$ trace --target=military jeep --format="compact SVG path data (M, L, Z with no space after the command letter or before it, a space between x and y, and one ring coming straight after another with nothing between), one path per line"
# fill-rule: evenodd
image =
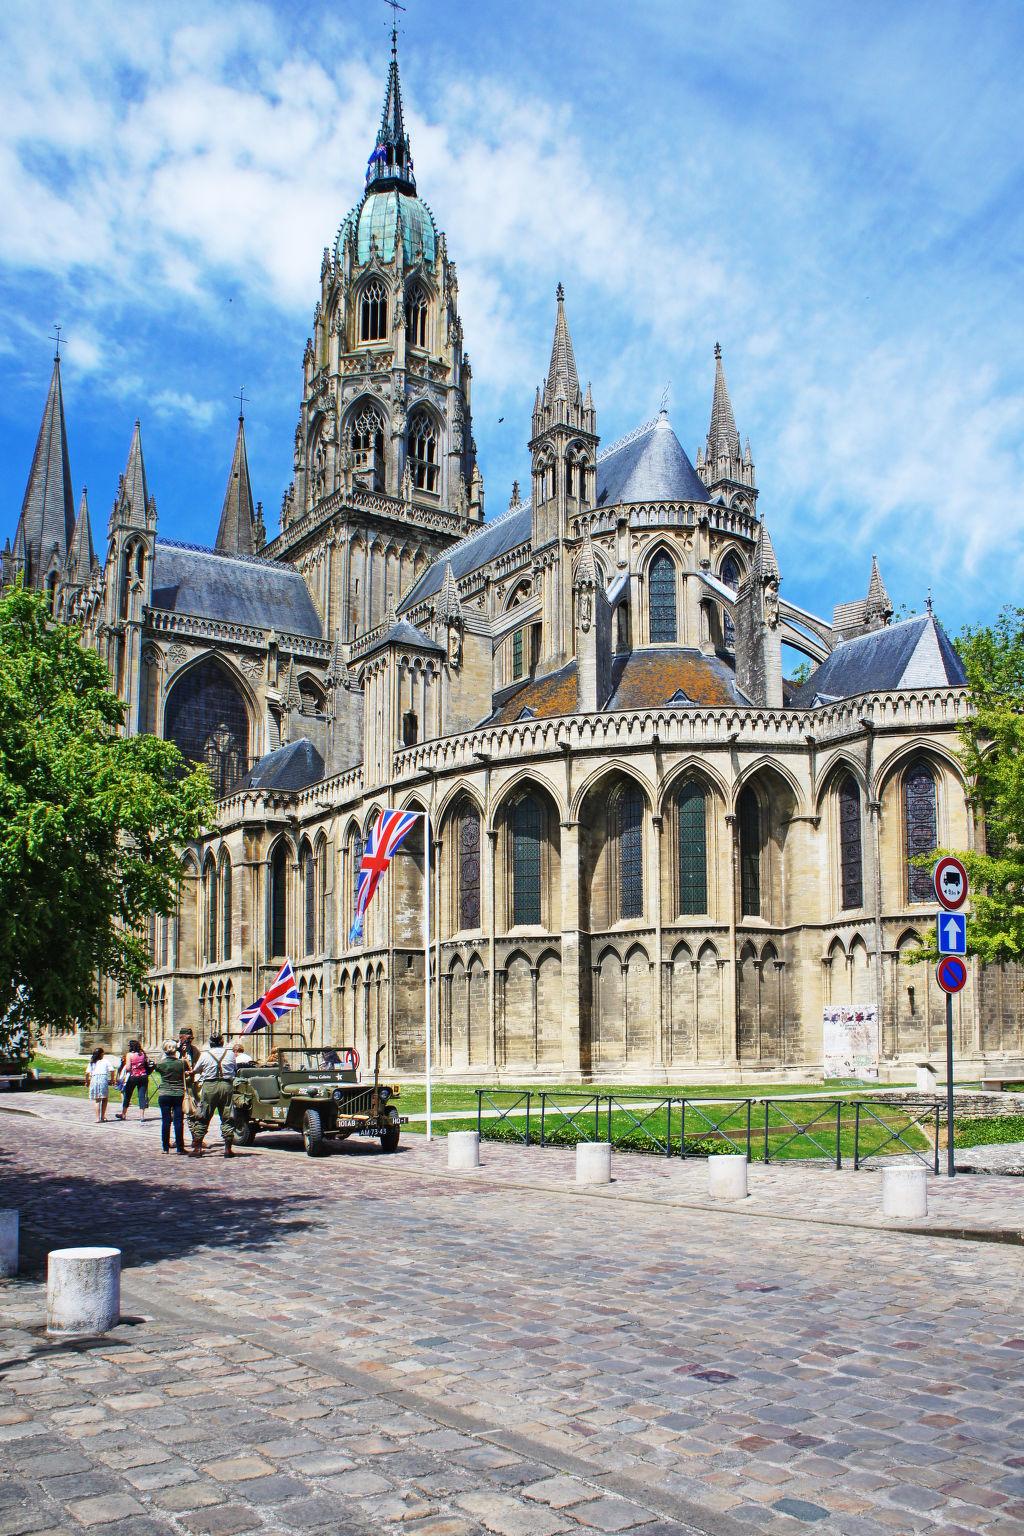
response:
M399 1086L379 1083L379 1063L384 1046L376 1052L372 1085L358 1082L358 1057L353 1047L300 1047L280 1047L267 1062L239 1067L233 1085L234 1142L250 1146L258 1133L265 1131L300 1131L307 1155L314 1157L326 1154L332 1141L342 1141L353 1135L378 1138L383 1152L395 1152L399 1145L401 1124L406 1123L393 1102L400 1094Z

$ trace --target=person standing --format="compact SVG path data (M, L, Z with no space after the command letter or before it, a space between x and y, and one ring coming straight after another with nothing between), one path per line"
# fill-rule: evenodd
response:
M190 1120L193 1141L192 1156L202 1156L203 1143L214 1113L219 1115L225 1157L233 1156L234 1123L232 1106L233 1082L236 1072L236 1059L233 1050L226 1046L222 1034L213 1034L195 1066L194 1075L200 1086L200 1098L197 1110Z
M114 1063L106 1057L103 1048L97 1048L92 1054L85 1074L90 1100L94 1103L96 1123L105 1123L109 1099L110 1082L114 1074Z
M161 1117L161 1129L162 1147L165 1154L170 1152L171 1131L173 1126L176 1152L180 1155L187 1155L183 1138L185 1080L185 1064L179 1055L178 1048L175 1042L167 1041L163 1048L163 1059L156 1064L155 1070L160 1080L157 1099Z
M144 1121L148 1107L148 1079L150 1068L150 1063L139 1041L134 1039L129 1041L128 1051L124 1070L125 1080L122 1096L122 1110L115 1117L120 1120L126 1120L128 1108L134 1092L137 1096L141 1120Z

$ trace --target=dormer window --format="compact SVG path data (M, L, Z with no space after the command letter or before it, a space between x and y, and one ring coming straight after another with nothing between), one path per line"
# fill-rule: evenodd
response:
M375 279L368 283L362 290L360 305L360 340L364 342L373 342L387 339L388 304L386 291L382 282Z
M406 300L406 321L408 345L426 350L428 344L428 306L426 296L418 285L410 290Z
M432 419L428 412L421 407L416 410L410 419L408 441L409 464L415 489L437 493L439 471L436 430Z

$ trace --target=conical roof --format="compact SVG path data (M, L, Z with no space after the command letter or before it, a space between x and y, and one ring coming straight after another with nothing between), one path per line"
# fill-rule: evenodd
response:
M74 533L75 519L61 381L59 356L54 359L50 384L22 506L15 543L17 549L20 534L25 554L27 584L38 585L41 580L44 566L48 566L55 548L61 564L65 561Z
M868 612L893 613L893 605L881 577L877 557L873 554L867 601Z
M544 394L544 405L550 405L556 398L563 398L570 404L579 403L581 393L571 338L565 314L563 285L559 283L556 292L557 310L551 357Z
M149 497L141 441L140 421L135 420L125 472L120 485L117 509L120 517L132 526L145 527L149 503Z
M456 581L452 570L450 561L446 560L438 608L438 618L444 622L461 619L462 615L462 608Z
M251 555L256 551L253 533L254 511L244 432L244 417L240 414L232 464L226 489L215 545L216 552L225 555Z
M79 510L68 558L68 570L71 581L82 585L88 580L95 558L87 498L87 489L83 487Z
M772 542L765 523L761 521L758 526L753 562L753 569L756 578L761 581L780 580L780 572Z
M715 379L711 417L708 435L708 458L714 458L723 455L736 459L741 459L740 440L725 378L721 347L717 342L715 348Z

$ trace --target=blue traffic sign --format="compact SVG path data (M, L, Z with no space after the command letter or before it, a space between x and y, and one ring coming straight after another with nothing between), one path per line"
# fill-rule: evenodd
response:
M940 955L948 955L965 956L967 952L967 919L965 914L951 911L947 911L937 915L937 948Z

